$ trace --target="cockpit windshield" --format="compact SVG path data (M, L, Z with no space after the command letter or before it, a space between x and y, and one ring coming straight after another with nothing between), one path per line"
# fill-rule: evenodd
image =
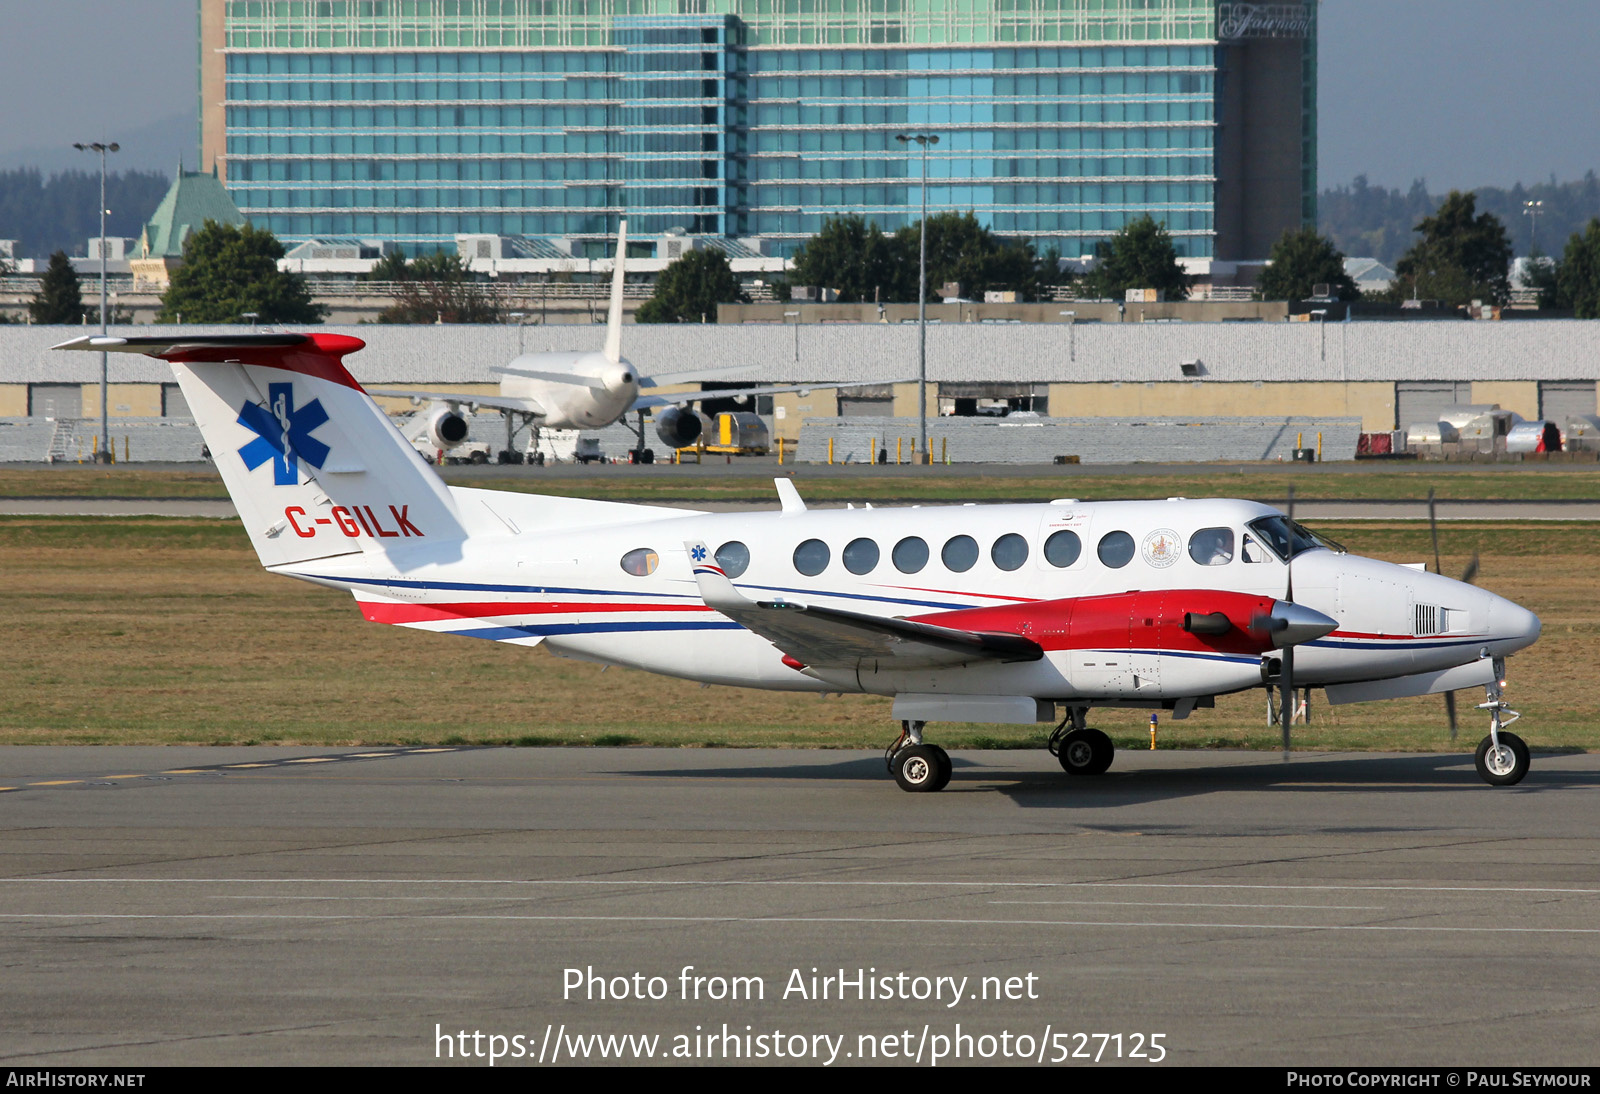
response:
M1281 515L1252 520L1247 526L1282 560L1286 560L1305 551L1320 548L1328 549L1341 554L1347 552L1343 546L1332 540L1313 532Z

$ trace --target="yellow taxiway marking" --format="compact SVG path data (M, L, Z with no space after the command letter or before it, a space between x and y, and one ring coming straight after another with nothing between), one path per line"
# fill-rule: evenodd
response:
M350 758L385 758L399 755L402 753L392 752L385 752L381 753L375 753L353 754Z
M420 748L418 749L411 749L407 751L412 754L425 753L438 753L455 751L457 749L449 748Z
M179 774L202 773L203 769L174 769L161 772L161 774Z
M84 780L73 779L68 780L43 781L30 783L29 786L49 786L70 785L78 783Z
M238 769L261 768L275 766L273 763L240 763L242 764L225 765L229 769Z
M336 762L338 758L332 757L312 757L308 758L303 758L289 759L284 763L297 764L306 764L317 763Z

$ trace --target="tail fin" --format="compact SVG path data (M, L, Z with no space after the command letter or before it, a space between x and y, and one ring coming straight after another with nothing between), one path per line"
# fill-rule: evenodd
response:
M56 349L141 353L169 361L263 566L274 567L366 551L379 552L409 541L448 542L466 537L452 495L343 366L341 357L364 347L360 339L321 333L129 338L83 337L61 344Z
M610 302L608 314L606 339L604 347L604 358L615 364L621 361L621 333L625 268L627 223L624 218L619 225Z

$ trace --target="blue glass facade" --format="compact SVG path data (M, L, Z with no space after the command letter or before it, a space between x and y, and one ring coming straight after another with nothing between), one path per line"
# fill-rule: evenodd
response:
M1220 50L1209 0L679 0L425 0L312 3L301 0L226 0L224 171L229 188L243 213L292 243L313 237L362 236L432 249L468 232L573 238L577 253L599 253L623 215L637 238L680 227L691 234L762 238L766 254L788 254L833 215L859 212L889 230L914 222L922 205L920 152L894 141L899 132L938 134L928 158L928 208L974 212L988 227L1077 255L1145 212L1165 223L1182 255L1215 254Z

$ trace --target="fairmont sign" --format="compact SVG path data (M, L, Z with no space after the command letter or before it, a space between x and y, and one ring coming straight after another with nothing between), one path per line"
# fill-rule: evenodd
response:
M1312 33L1314 16L1311 8L1301 3L1241 3L1225 2L1218 5L1217 38L1222 39L1263 38L1306 38Z

